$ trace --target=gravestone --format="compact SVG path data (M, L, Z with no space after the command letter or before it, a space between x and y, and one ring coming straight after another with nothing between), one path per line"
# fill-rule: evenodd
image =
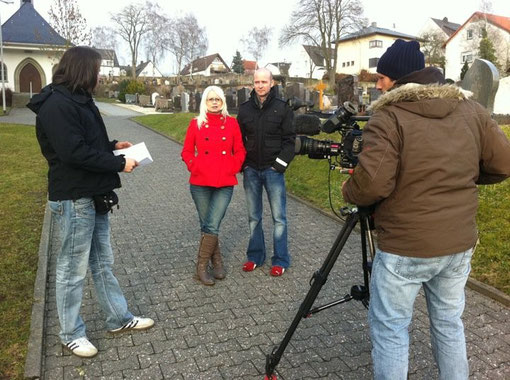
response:
M369 103L371 103L378 99L382 94L382 92L376 88L375 87L371 87L367 89L369 99Z
M138 99L138 102L141 107L145 107L150 105L151 103L151 97L147 95L140 95Z
M510 101L509 103L510 95L510 75L500 80L494 103L494 113L497 114L510 115Z
M237 103L237 92L236 90L232 88L228 88L225 93L226 101L227 105L227 109L229 110L238 108Z
M280 84L274 86L275 88L275 93L276 97L282 99L286 99L285 97L285 93L282 85Z
M311 101L314 105L315 106L313 107L318 109L319 105L319 99L320 95L319 91L312 91L311 94Z
M154 102L155 107L155 111L157 111L168 112L171 108L171 100L165 98L159 97L155 99L155 104Z
M291 83L286 87L285 92L287 98L290 99L296 97L303 101L304 97L304 84L300 82L293 82L295 83Z
M125 103L128 104L137 104L137 94L125 94Z
M159 93L155 92L151 94L151 99L152 103L151 104L155 105L155 102L156 98L160 96Z
M194 95L195 103L196 107L195 112L200 112L200 107L202 95L203 94L197 91Z
M181 95L181 112L187 113L188 111L189 113L189 104L190 96L188 93L184 92Z
M311 93L309 89L305 88L304 90L303 97L303 101L308 104L312 103L311 97Z
M349 75L339 81L337 86L338 104L340 107L346 100L354 104L357 109L360 102L359 92L358 77L355 75Z
M250 89L245 87L243 87L237 91L238 106L239 106L247 100L249 99L250 95Z
M496 67L489 61L477 58L466 73L461 83L461 87L466 90L471 91L474 95L470 98L476 101L492 112L494 108L494 100L498 89L499 81L499 73Z
M189 107L189 112L196 112L196 108L197 108L196 104L195 95L196 94L192 93L190 95L188 109Z
M180 111L181 109L181 96L176 96L172 98L173 100L173 104L175 112L176 111Z

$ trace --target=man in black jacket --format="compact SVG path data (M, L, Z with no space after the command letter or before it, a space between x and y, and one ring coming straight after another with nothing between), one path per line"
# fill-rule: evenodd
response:
M274 225L273 233L274 247L271 275L280 277L290 265L287 238L286 199L284 173L294 156L295 133L292 121L293 113L289 106L282 100L276 97L272 76L269 70L263 68L256 71L254 75L254 88L249 99L240 106L238 119L247 153L244 165L244 187L246 195L249 217L250 239L247 251L248 260L243 266L243 270L248 272L263 264L266 257L266 251L262 226L262 189L266 188Z

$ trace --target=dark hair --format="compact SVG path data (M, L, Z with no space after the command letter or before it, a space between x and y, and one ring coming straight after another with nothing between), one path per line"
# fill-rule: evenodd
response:
M77 46L71 48L66 51L60 60L53 76L52 83L58 85L63 85L73 92L77 90L83 90L91 94L97 83L97 77L99 72L102 56L97 51L92 48L84 46Z

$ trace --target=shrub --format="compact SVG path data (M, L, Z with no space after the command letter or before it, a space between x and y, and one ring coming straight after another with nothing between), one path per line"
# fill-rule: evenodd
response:
M145 84L135 80L129 80L125 79L119 83L118 89L119 93L118 99L125 103L125 94L146 94Z

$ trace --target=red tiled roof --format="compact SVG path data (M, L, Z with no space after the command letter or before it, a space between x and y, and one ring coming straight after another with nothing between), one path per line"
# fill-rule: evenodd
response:
M477 21L477 20L486 18L488 22L510 33L510 17L501 16L480 12L474 12L468 19L468 20L461 25L449 38L442 46L445 47L453 37L463 29L465 25L472 21Z
M253 61L243 60L243 66L245 70L257 70L258 66L256 61Z

